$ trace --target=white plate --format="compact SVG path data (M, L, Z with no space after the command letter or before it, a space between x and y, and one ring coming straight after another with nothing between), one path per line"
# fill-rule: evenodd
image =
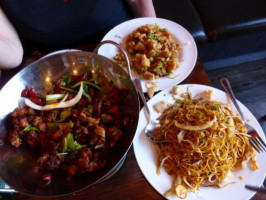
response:
M245 184L260 186L263 182L266 175L266 164L265 153L258 154L259 170L242 169L238 171L233 172L234 176L233 181L236 181L236 184L229 185L228 187L221 189L209 187L201 187L199 192L195 193L189 193L187 200L223 200L227 199L238 200L248 200L256 193L244 188ZM171 187L172 179L162 168L161 175L156 175L156 153L153 144L145 137L144 129L147 124L146 114L143 109L140 111L139 123L133 143L135 155L139 166L142 172L151 185L162 195ZM186 87L193 86L189 88L193 97L205 90L213 90L215 95L214 95L213 99L224 103L230 103L230 100L224 92L220 90L207 86L192 84L187 84L185 85L179 85L178 88L184 92L188 91ZM169 92L173 88L170 88L159 93L147 102L151 112L151 117L156 118L160 115L154 111L153 106L154 105L162 100L164 100L170 103L174 103L172 96ZM245 116L249 121L249 122L256 130L265 142L265 135L260 125L253 115L243 104L239 102ZM178 198L174 196L171 196L167 199L173 200ZM240 181L239 176L243 176L244 179ZM230 104L234 110L235 110L232 104Z
M122 46L125 50L125 44L124 39L131 33L139 27L143 25L150 24L157 24L162 28L167 28L174 38L181 44L182 48L182 54L180 60L180 67L176 69L170 77L176 77L175 79L171 79L166 77L162 77L155 80L158 84L157 91L165 89L173 85L177 84L181 82L190 74L194 67L197 59L197 48L194 40L190 33L184 28L178 24L168 20L159 18L138 18L123 23L117 26L108 32L102 40L102 41L107 40L111 40L116 42ZM111 59L118 53L117 47L111 44L106 44L99 48L98 53ZM146 80L142 79L142 87L144 92L147 92L147 88L145 86ZM136 72L132 71L133 75L137 76Z

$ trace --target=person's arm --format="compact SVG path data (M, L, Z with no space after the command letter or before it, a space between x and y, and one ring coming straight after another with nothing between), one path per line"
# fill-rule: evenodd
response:
M16 67L21 63L23 55L23 48L17 33L16 31L0 7L0 69L10 69Z
M152 0L126 0L126 1L130 6L132 9L134 13L137 17L156 17L156 15Z

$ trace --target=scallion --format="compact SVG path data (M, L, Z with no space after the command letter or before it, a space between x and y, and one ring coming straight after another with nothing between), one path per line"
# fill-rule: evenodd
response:
M156 69L161 69L163 67L163 63L161 61L156 67Z
M183 100L179 99L178 100L177 98L176 103L183 103Z
M89 113L92 113L93 111L93 106L90 104L89 104L87 109Z
M49 101L61 99L66 95L64 94L50 94L46 96L46 101Z
M148 36L149 39L154 39L155 37L155 33L150 33Z
M39 129L35 127L30 124L28 126L24 128L24 131L27 132L32 130L33 131L41 132L40 131Z
M204 132L200 132L201 137L205 137L205 133Z

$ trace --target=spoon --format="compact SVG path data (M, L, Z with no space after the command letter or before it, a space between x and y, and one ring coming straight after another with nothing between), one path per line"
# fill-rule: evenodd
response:
M148 123L145 129L145 133L146 135L151 141L156 142L162 142L164 141L164 137L160 133L160 125L158 120L155 120L151 118L151 114L145 98L141 85L140 80L139 78L135 78L135 84L138 91L144 104L144 107L146 111L148 118Z

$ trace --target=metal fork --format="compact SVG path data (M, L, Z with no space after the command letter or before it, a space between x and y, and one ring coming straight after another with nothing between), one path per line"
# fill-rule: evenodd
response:
M245 118L237 102L230 84L229 80L226 78L221 78L220 81L223 87L229 96L231 100L235 106L242 119L244 122L247 129L247 134L250 135L249 142L250 140L250 143L253 147L258 153L265 152L266 152L266 145L254 128L248 124L245 120Z

